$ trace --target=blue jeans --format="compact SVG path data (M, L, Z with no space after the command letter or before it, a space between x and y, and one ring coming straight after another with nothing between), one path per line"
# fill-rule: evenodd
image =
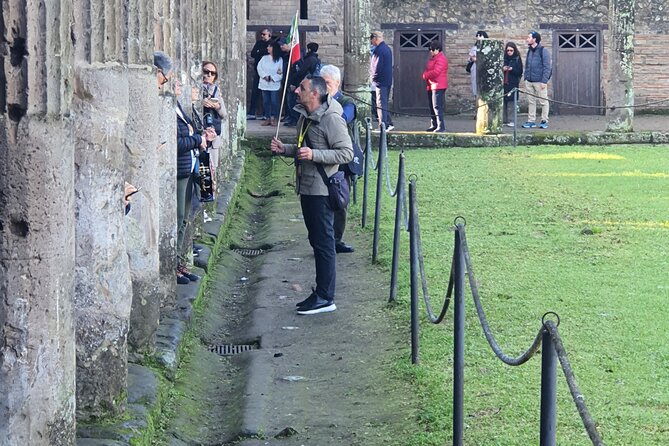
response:
M279 91L277 90L274 91L270 90L262 90L264 112L266 117L275 119L278 118L279 112Z
M333 223L334 219L334 213L329 204L329 196L301 195L300 200L304 220L308 233L308 238L314 252L316 275L316 292L322 299L333 300L335 295L336 269L336 259Z
M292 109L296 106L297 101L297 97L295 93L290 91L289 88L286 95L287 107L287 118L290 122L297 123L299 117L299 113Z
M376 98L377 114L379 123L383 122L387 126L393 125L391 116L389 110L389 97L391 86L381 86L376 88Z
M431 126L441 130L445 129L443 108L444 102L445 89L438 90L427 91L428 95L429 104L431 112Z

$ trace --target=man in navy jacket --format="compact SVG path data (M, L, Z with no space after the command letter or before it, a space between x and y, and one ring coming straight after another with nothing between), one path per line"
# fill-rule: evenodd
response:
M383 39L383 33L379 31L374 31L370 36L370 44L377 46L371 56L370 69L370 81L376 92L376 104L379 123L384 122L387 131L394 129L389 111L389 96L392 85L393 69L392 53L390 49Z
M526 88L528 92L528 121L521 127L526 128L536 128L536 105L538 101L541 106L541 121L538 128L548 129L548 122L549 106L547 85L552 73L552 63L550 54L547 49L540 44L541 40L541 35L535 31L530 31L527 39L528 47L524 75Z

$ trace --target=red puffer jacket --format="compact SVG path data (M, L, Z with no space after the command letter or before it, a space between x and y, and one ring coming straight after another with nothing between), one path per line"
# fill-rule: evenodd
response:
M436 55L428 60L425 71L423 72L422 77L427 82L427 90L433 90L448 89L448 61L443 52L440 52Z

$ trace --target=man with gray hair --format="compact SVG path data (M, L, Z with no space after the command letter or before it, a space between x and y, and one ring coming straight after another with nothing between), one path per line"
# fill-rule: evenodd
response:
M320 173L321 168L328 178L335 174L340 164L345 164L353 159L352 145L345 122L341 116L343 112L342 107L328 95L324 79L320 77L308 78L301 82L295 91L299 102L295 109L300 115L297 125L298 144L285 144L277 138L273 138L270 145L272 153L295 158L296 176L296 190L299 195L304 220L308 233L308 238L314 252L316 275L316 286L311 295L297 305L297 314L308 315L335 311L336 254L333 225L334 213L330 203L328 187Z
M352 140L354 152L354 159L347 164L340 165L339 170L344 172L346 180L349 184L350 189L354 176L362 174L362 153L354 138L354 127L356 123L357 108L353 100L349 96L344 96L340 90L341 80L341 73L338 67L331 65L325 65L321 68L320 75L325 81L328 90L328 94L340 104L343 110L342 117L346 121L349 133ZM334 223L335 249L337 253L350 253L354 252L354 248L343 241L343 234L346 228L347 208L334 211Z

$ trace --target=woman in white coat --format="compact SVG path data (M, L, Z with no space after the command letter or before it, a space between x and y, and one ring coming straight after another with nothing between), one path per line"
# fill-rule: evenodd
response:
M276 125L278 121L279 109L279 92L283 75L283 64L280 46L277 41L273 41L268 46L268 54L262 57L257 66L257 70L259 75L259 88L262 93L264 109L269 118L261 125L268 126Z

